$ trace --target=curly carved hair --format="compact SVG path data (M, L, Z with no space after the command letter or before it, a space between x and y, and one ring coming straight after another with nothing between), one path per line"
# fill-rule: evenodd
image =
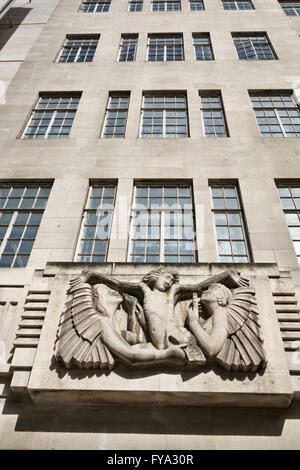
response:
M222 284L218 283L214 283L210 285L210 286L207 290L211 292L216 296L218 304L223 307L227 306L232 296L231 291L227 287Z
M164 274L168 274L172 275L173 279L173 283L178 283L179 281L179 273L176 271L168 271L162 268L161 268L157 270L154 270L150 272L142 278L142 282L143 282L148 285L151 289L154 287L156 281L160 276Z

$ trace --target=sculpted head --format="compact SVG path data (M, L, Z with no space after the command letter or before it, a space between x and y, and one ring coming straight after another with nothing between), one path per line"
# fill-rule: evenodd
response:
M177 272L173 272L167 271L161 268L160 269L152 271L143 277L142 281L148 285L152 289L156 289L162 292L166 292L173 284L179 282L179 275Z
M230 300L232 295L230 290L225 286L219 283L213 283L209 288L202 293L200 300L205 312L208 317L213 314L215 308L219 306L226 307Z
M96 307L99 312L106 316L110 316L114 314L123 300L122 296L116 291L110 288L103 284L97 284L93 287L93 291Z

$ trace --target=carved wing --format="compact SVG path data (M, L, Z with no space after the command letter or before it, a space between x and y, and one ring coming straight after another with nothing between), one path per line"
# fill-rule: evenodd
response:
M85 369L112 369L114 366L114 360L108 348L102 343L100 338L101 330L101 323L99 320L102 315L95 308L93 296L93 287L86 283L78 283L75 290L73 286L69 291L65 309L61 317L54 350L54 355L57 360L63 362L65 367L69 369L72 365Z
M227 307L227 318L229 330L229 334L221 350L216 357L221 366L230 371L255 371L266 366L266 362L265 353L263 347L263 339L260 326L259 317L255 295L255 290L249 287L242 287L234 290L232 299Z

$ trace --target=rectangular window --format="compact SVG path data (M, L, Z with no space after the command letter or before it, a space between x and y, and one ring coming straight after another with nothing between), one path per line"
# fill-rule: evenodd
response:
M287 16L300 16L300 2L286 2L282 1L280 2L279 2L282 8Z
M67 138L70 133L80 99L80 94L60 94L57 93L53 94L41 94L37 103L34 108L31 116L23 134L21 138L28 139L48 139Z
M285 216L289 230L290 234L299 263L300 263L300 183L296 184L290 184L278 185L278 190L281 201L282 206Z
M94 56L98 43L100 35L87 35L83 36L73 35L67 35L65 43L63 46L58 59L57 62L92 62L94 57Z
M76 253L75 260L79 262L106 262L111 229L113 213L115 204L116 184L100 184L92 184L90 187L86 205L83 216L80 235Z
M248 239L245 225L244 216L237 185L233 184L212 184L211 188L213 204L213 211L215 222L217 242L219 257L219 262L238 263L245 263L251 261Z
M125 134L127 119L129 105L130 95L129 93L113 93L109 95L108 105L106 111L103 129L102 138L124 138Z
M222 0L222 2L224 10L252 10L255 8L254 7L251 1L226 1Z
M182 34L171 35L155 34L150 34L148 37L148 61L180 61L184 60L183 38Z
M300 111L292 92L279 92L256 92L250 93L251 100L260 131L262 137L300 137Z
M196 60L214 60L213 52L209 33L197 33L193 34L193 44L194 44Z
M110 5L111 1L109 0L100 1L92 0L83 0L82 5L81 3L80 11L84 13L103 12L108 12L109 10Z
M240 60L272 60L276 59L276 57L271 44L266 34L267 33L234 33L232 35L234 43L236 47L237 53Z
M51 189L51 185L27 184L1 184L0 189L0 267L26 267L36 236Z
M136 56L136 52L138 41L138 35L136 34L132 35L122 34L121 39L118 60L121 62L130 62L135 61Z
M128 11L133 12L138 12L143 10L143 0L130 0L129 3L128 7Z
M203 121L204 131L205 137L210 138L215 138L228 137L229 135L226 122L224 109L220 92L206 92L204 93L200 92L201 102L201 109Z
M189 136L188 123L187 98L185 94L169 95L155 94L157 95L143 95L143 102L141 122L141 138L181 138Z
M177 263L186 262L191 263L197 261L194 210L192 196L192 186L185 184L180 185L156 184L138 184L135 188L134 203L131 218L131 231L129 251L129 261L134 262L142 262L151 263L162 262Z
M179 0L152 0L151 4L152 6L152 11L180 11L181 9L181 1Z
M204 6L203 0L189 0L190 10L191 11L201 11L205 9Z

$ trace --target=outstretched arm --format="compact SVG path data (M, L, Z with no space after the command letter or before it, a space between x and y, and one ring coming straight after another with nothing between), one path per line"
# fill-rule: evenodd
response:
M190 285L178 285L176 288L176 301L186 300L190 298L195 291L199 295L205 290L213 283L220 283L224 284L227 288L248 287L249 285L249 279L245 277L240 275L237 271L233 270L228 270L221 273L204 280L204 281Z
M225 342L228 335L227 326L227 322L226 311L224 307L218 306L212 316L212 329L210 334L203 329L199 323L198 318L198 301L196 295L194 295L192 306L190 306L188 316L188 325L190 330L196 338L197 343L206 353L210 357L215 357L220 351Z
M75 278L70 281L70 293L77 289L82 283L87 283L91 285L102 283L113 289L114 289L121 293L125 292L132 295L139 296L141 293L141 288L139 283L124 281L119 280L111 276L104 274L91 271L83 271L79 277Z

